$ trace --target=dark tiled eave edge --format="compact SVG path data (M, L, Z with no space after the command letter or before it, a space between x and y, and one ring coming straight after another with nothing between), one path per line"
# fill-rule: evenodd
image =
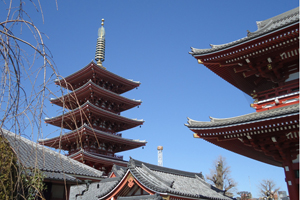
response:
M89 106L94 109L99 110L97 111L104 112L108 116L112 116L117 119L123 119L130 123L133 122L141 122L137 125L140 125L145 121L141 120L127 118L123 116L119 115L116 114L102 109L94 105L88 101L87 102L82 105L82 106L71 111L55 117L50 118L46 118L45 121L45 122L49 123L46 121L51 121L62 118L62 116L71 115L77 111L82 110L80 109L85 109L84 107L88 105Z
M89 152L82 150L79 151L67 157L72 158L80 154L81 154L97 159L105 160L109 162L123 164L127 164L127 161L122 160L118 160L113 158L99 156L92 154L89 153Z
M122 77L111 72L104 69L103 69L96 64L95 62L91 61L90 63L81 69L66 77L62 79L59 79L55 80L55 83L59 85L59 82L64 82L64 80L66 80L71 77L78 73L80 73L90 66L90 65L94 65L92 66L95 67L99 70L100 70L106 74L111 78L114 77L119 78L117 79L122 81L121 82L130 84L131 85L135 85L137 88L140 84L140 82L138 82L128 79L126 79Z
M130 142L133 142L139 144L144 144L148 143L146 141L142 141L130 139L125 138L115 135L98 130L94 129L94 130L89 127L88 125L84 124L84 125L75 130L69 132L61 136L53 137L55 138L43 139L39 140L38 142L42 144L44 142L52 141L59 140L62 138L67 137L78 131L82 131L80 130L84 128L91 130L89 131L94 131L96 133L103 135L109 136L109 137Z
M202 49L192 48L192 52L188 52L195 57L200 56L208 55L212 53L216 53L225 50L239 45L245 43L249 42L258 38L278 31L294 25L299 23L299 12L298 8L296 8L282 14L266 20L262 21L262 23L265 21L269 21L279 16L282 16L282 20L288 17L289 16L298 16L297 20L287 23L275 28L265 31L264 30L269 27L268 26L264 28L258 30L254 32L250 33L250 35L241 39L226 44L220 45L212 45L215 47L208 49ZM274 21L277 22L278 20Z
M104 91L104 92L109 94L110 95L114 98L118 98L121 101L133 102L131 103L134 104L140 105L141 103L141 101L130 99L129 99L118 94L105 89L97 85L93 82L90 79L89 81L80 87L73 91L67 94L57 98L53 99L51 99L51 102L59 101L63 101L60 99L65 99L69 97L67 96L73 95L80 90L82 90L82 88L86 87L90 84L92 84L92 87L94 87L99 90Z
M299 104L295 104L293 105L287 106L275 109L273 109L265 111L252 113L249 114L236 117L224 119L216 119L216 122L213 121L209 122L196 121L191 119L188 119L188 124L185 124L187 127L193 130L207 129L211 129L222 128L240 125L259 122L260 121L265 121L274 119L278 118L282 118L290 116L299 115Z
M120 185L123 179L124 180L127 176L129 172L129 170L127 170L124 174L125 175L121 176L112 178L103 179L105 180L101 181L101 183L110 182L114 182L114 181L116 182L109 187L105 188L105 190L101 190L99 195L96 196L100 199L103 199L105 197L110 194L110 193L114 188L118 187L119 183Z

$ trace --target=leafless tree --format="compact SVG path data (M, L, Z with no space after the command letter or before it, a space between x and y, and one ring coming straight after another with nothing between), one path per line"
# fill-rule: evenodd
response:
M276 185L274 181L270 179L265 179L263 180L262 180L259 186L258 186L260 190L260 193L262 197L266 197L268 199L275 199L275 196L280 189L279 187L276 187Z
M1 16L5 16L0 21L0 61L1 65L0 92L0 106L1 112L0 130L5 129L9 130L15 133L31 139L43 138L42 122L44 117L45 100L47 100L49 95L53 95L48 86L49 83L53 83L54 79L58 78L57 70L55 68L49 52L44 41L45 35L40 31L26 11L27 7L34 7L36 11L41 13L41 21L44 18L41 5L39 0L14 0L2 0L0 8ZM21 185L17 183L13 183L15 187ZM16 179L20 182L20 177ZM13 188L14 192L16 192L16 188ZM3 185L0 184L0 190Z
M9 2L2 1L1 12L7 12L6 18L0 21L0 61L2 65L1 76L0 104L1 110L1 119L0 127L5 128L19 134L25 130L33 130L35 127L35 133L37 137L41 137L42 131L41 124L43 115L44 103L51 92L47 85L59 76L58 75L51 59L50 54L44 42L45 35L40 32L24 8L31 6L35 7L37 11L42 12L39 0L35 1L25 1L21 0L17 1L10 0ZM40 17L43 19L43 15Z
M230 173L231 173L230 168L226 163L226 159L224 157L220 156L219 156L217 160L214 162L214 166L213 169L210 170L210 174L208 175L206 175L206 179L209 181L217 188L224 191L226 193L225 194L229 195L233 190L236 187L237 183L231 178Z

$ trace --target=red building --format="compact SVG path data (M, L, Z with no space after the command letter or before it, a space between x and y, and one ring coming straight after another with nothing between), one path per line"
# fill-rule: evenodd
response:
M224 119L211 118L210 122L204 122L188 119L187 127L194 132L194 138L201 138L214 144L234 152L262 162L277 166L283 167L285 172L289 193L291 199L298 199L299 195L299 7L285 13L263 21L257 22L257 31L248 33L246 37L223 45L211 45L211 49L198 49L192 48L191 55L198 60L198 63L204 65L212 71L231 84L247 94L253 97L254 101L251 105L257 112L241 116Z
M67 94L55 99L51 99L51 103L55 104L62 107L68 111L63 114L56 117L46 119L45 122L71 131L59 137L57 137L40 141L41 144L51 147L68 151L70 157L102 171L109 173L114 163L121 166L127 166L127 162L123 160L123 157L116 155L116 153L140 147L145 146L146 142L137 140L125 139L120 132L143 124L143 120L130 119L120 115L121 112L140 105L141 101L134 100L123 97L121 94L138 87L140 83L121 77L106 70L101 64L104 60L105 40L105 33L102 21L102 26L98 32L97 48L95 59L97 63L92 62L83 68L63 79L56 80L56 84L69 90Z

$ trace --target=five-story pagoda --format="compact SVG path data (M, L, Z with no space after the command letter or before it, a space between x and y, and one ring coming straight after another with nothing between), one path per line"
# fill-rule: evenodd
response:
M120 132L143 124L143 120L130 119L120 115L121 112L140 105L141 101L134 100L123 97L121 94L138 87L140 83L121 77L106 70L101 64L104 60L105 46L105 31L103 25L104 20L102 18L102 25L99 29L97 43L95 59L97 64L92 61L87 66L63 79L56 80L55 83L69 90L69 93L56 99L51 99L51 103L58 105L68 110L68 112L56 117L45 119L45 122L60 127L71 130L69 132L61 136L49 139L41 140L40 143L47 146L68 151L70 157L102 171L108 173L114 164L123 166L127 166L127 162L123 160L123 156L117 156L115 153L140 147L145 146L146 142L137 140L125 139Z

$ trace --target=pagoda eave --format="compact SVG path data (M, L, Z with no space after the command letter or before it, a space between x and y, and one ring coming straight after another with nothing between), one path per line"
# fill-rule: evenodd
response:
M74 91L63 96L55 99L51 99L51 103L55 104L59 106L68 108L69 109L73 109L77 108L80 104L80 102L84 102L85 98L88 97L90 101L95 101L95 103L99 103L96 100L105 98L108 101L114 102L114 104L118 105L122 105L114 112L121 112L137 106L141 105L141 101L138 101L126 98L103 88L97 85L91 81L89 81L84 85Z
M88 138L97 138L98 141L105 142L113 143L120 146L122 147L115 152L117 152L126 151L124 150L129 150L140 147L145 146L147 142L145 141L134 140L128 139L121 137L121 134L116 134L106 133L102 131L94 130L93 130L89 127L85 125L74 131L72 131L61 136L56 137L49 139L44 140L40 140L39 143L43 145L58 149L69 150L67 144L72 143L77 143L80 141L84 141Z
M73 110L69 112L59 116L45 119L45 122L59 127L63 126L65 128L71 130L78 127L75 126L75 123L80 123L84 124L85 123L90 124L94 127L97 128L93 124L92 120L95 119L104 118L110 121L111 122L122 125L122 127L120 126L116 132L121 131L129 129L143 124L144 121L131 119L115 114L99 108L95 106L89 102L84 103L81 107Z
M115 159L106 157L98 156L92 154L84 151L80 151L77 153L73 154L69 156L67 157L69 157L80 162L88 161L89 162L95 163L95 165L100 164L101 166L108 167L114 165L112 164L116 164L120 166L127 166L127 162L126 161L120 160Z
M86 80L86 82L90 80L90 77L93 77L93 73L97 73L98 76L103 77L103 79L106 79L111 81L116 84L119 84L123 86L120 90L119 94L122 93L126 92L139 86L141 84L138 82L132 81L119 76L100 67L95 63L92 60L87 66L72 74L68 76L63 79L56 80L55 83L56 84L71 90L75 89L77 88L73 88L70 86L74 84L77 82L81 82L78 80Z

